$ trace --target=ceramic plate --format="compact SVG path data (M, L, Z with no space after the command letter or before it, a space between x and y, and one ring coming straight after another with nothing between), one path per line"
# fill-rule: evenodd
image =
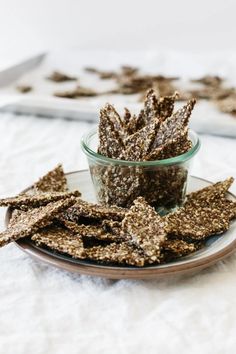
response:
M69 256L64 255L36 246L32 241L24 239L18 240L16 243L23 251L38 260L65 270L75 272L82 274L91 275L115 279L122 279L127 278L134 279L165 278L172 275L180 275L195 272L210 266L228 256L235 250L236 244L236 222L233 222L229 231L220 236L214 236L209 239L205 247L198 251L188 256L182 258L177 261L166 264L151 266L140 268L128 266L116 266L102 265L95 262L74 259ZM69 173L67 175L69 188L74 189L78 188L81 192L84 200L95 202L95 197L89 172L88 170ZM188 193L210 185L212 183L196 177L190 176L188 183ZM232 194L228 192L228 198L232 200L236 201L236 197ZM8 223L10 215L9 209L6 215L6 224Z

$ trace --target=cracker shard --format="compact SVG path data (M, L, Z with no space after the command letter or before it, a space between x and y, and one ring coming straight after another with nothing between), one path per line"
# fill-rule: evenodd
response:
M46 174L46 175L39 179L39 181L34 184L34 188L36 192L65 192L68 190L67 181L61 164L59 164L56 168Z
M182 208L178 209L177 211L166 216L167 226L168 233L177 237L178 238L200 240L215 234L220 234L228 230L231 220L236 217L236 203L225 198L225 194L232 182L231 178L223 182L220 182L196 192L194 192L187 196L187 199Z
M143 156L147 155L154 140L156 135L156 133L159 127L159 121L158 119L154 119L154 120L144 127L136 132L136 133L129 136L125 141L126 150L125 155L126 160L135 161L137 161L142 160Z
M152 150L165 144L172 141L173 139L177 139L181 137L182 136L187 136L189 118L196 102L196 100L192 99L183 107L180 109L170 117L165 120L161 125L155 137L154 141L152 145Z
M147 124L152 120L156 118L158 118L160 122L164 121L164 120L172 115L174 107L175 102L178 97L178 93L176 92L172 95L158 98L156 94L154 89L149 89L151 90L148 90L144 104L145 124Z
M225 197L226 194L230 187L234 181L234 177L230 177L223 181L219 182L216 183L206 187L195 192L193 192L187 195L186 203L190 203L195 202L202 201L206 203L210 203L219 197Z
M6 206L19 209L26 210L30 208L33 208L43 206L49 203L54 202L59 200L63 200L73 196L78 197L82 194L78 191L73 191L75 192L46 192L38 194L30 195L25 194L21 194L15 197L10 198L0 199L0 206Z
M165 227L165 223L159 215L155 211L152 207L148 205L146 201L142 197L138 197L134 202L134 204L126 214L122 222L122 231L130 237L131 242L133 242L136 246L141 248L146 256L148 256L153 261L159 261L161 248L166 236Z
M116 235L109 232L106 232L104 228L102 226L96 225L84 225L82 224L78 225L77 223L63 219L59 219L63 224L66 228L76 235L78 235L85 238L92 238L103 241L113 242L117 242L121 240L122 240L121 236Z
M74 258L81 258L81 259L85 258L85 253L82 238L78 236L76 236L68 230L53 225L42 230L34 234L31 238L37 245L41 245L46 246L53 250L70 255Z
M105 108L100 110L100 119L98 132L99 136L99 143L98 152L103 155L107 157L114 158L122 158L123 156L124 146L122 138L122 134L120 134L120 130L116 130L114 124L115 116L114 111L111 116L111 109L106 106ZM118 126L118 119L116 123Z
M104 247L98 246L86 249L86 255L88 259L107 263L113 263L130 265L142 267L145 263L145 257L142 252L126 242L118 243L113 243Z
M171 240L167 240L164 242L161 254L162 260L163 262L167 262L175 259L178 258L186 256L191 253L196 252L202 245L203 247L203 243L189 243L183 240L179 240L177 239Z
M185 153L191 149L192 147L192 142L186 136L175 139L173 139L161 146L156 148L153 150L147 155L144 158L145 161L158 160L166 159L181 155Z
M73 197L71 197L64 200L60 200L56 202L50 203L45 206L37 208L31 209L26 212L21 212L16 215L14 222L9 223L9 228L5 231L0 234L0 247L12 241L31 235L39 229L47 226L52 223L53 219L61 212L70 206L77 200Z
M65 216L68 220L77 221L81 217L86 217L88 218L101 220L106 219L118 220L119 221L123 219L125 215L126 209L120 207L112 206L108 207L100 205L87 202L81 199L77 199L77 202L71 207L66 211Z

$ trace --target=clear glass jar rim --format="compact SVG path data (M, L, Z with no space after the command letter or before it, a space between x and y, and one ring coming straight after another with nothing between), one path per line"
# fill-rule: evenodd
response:
M96 127L89 132L83 135L81 141L81 145L82 149L86 155L102 163L107 163L115 165L138 166L158 166L169 165L180 164L185 162L193 157L198 151L200 147L200 141L198 136L195 132L190 129L189 132L189 137L193 144L192 148L184 154L171 158L161 160L145 161L129 161L110 158L102 155L96 152L89 147L89 142L91 138L98 134Z

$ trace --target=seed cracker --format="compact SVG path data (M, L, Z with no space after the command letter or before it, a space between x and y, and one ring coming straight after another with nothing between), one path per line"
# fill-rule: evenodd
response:
M98 240L112 242L119 242L123 239L121 236L115 235L111 233L105 231L103 227L96 225L82 225L84 224L78 225L77 223L66 220L59 219L63 224L66 228L75 234L85 238L94 238Z
M76 199L77 198L71 197L64 200L60 200L56 202L50 203L44 206L37 208L31 209L26 212L21 212L16 219L16 223L11 223L9 228L1 233L0 234L0 247L12 241L14 241L20 238L32 235L34 233L39 229L47 226L52 223L52 220L61 212L75 203Z
M153 119L150 123L135 133L131 135L127 138L125 140L126 151L125 152L125 159L131 161L138 161L142 160L144 156L148 154L155 138L157 130L158 130L160 124L158 119Z
M85 258L85 253L82 238L74 235L74 234L67 230L57 226L52 226L43 229L33 235L31 238L37 245L41 245L46 246L52 250L67 254L74 258L78 258L82 259Z
M103 111L113 124L115 130L119 131L120 129L122 132L123 128L123 125L122 120L119 114L111 104L107 103L103 109Z
M223 80L221 77L217 76L210 75L206 75L198 79L192 79L191 82L204 84L204 85L208 86L212 86L214 87L218 86L222 84Z
M69 98L73 99L81 97L93 97L98 95L100 94L96 91L92 89L85 87L77 86L72 90L60 91L56 92L55 91L53 95L57 97L64 98Z
M103 155L107 157L114 158L122 158L124 149L124 145L122 140L122 136L120 135L119 131L115 130L114 124L111 120L109 115L106 109L101 109L100 113L99 132L99 145L98 152Z
M159 98L158 100L157 113L160 118L161 121L165 121L164 120L172 115L174 109L174 105L176 100L179 96L179 95L176 91L173 95L169 96L164 96Z
M98 197L101 203L107 205L117 205L120 207L129 207L137 196L140 195L140 190L144 182L144 177L142 168L135 166L108 166L102 169L98 168L94 175L99 186Z
M192 148L192 144L191 140L188 139L187 134L184 136L178 137L177 139L173 139L169 141L163 145L152 150L148 155L143 158L144 161L159 160L170 158L184 154Z
M125 234L129 235L131 240L136 246L141 248L146 256L147 256L153 261L159 261L161 248L166 236L165 227L165 223L152 207L148 205L146 201L142 197L138 197L134 202L134 204L126 214L122 222L122 230Z
M221 182L216 183L201 189L195 192L193 192L187 195L186 199L186 203L190 203L202 201L206 204L212 204L216 198L220 198L218 197L224 198L227 192L234 181L234 177L231 177Z
M29 85L19 85L16 87L17 91L19 91L21 93L27 93L33 90L33 87Z
M186 169L182 167L177 166L166 166L161 169L159 168L148 171L146 171L146 179L142 190L142 194L145 198L148 203L153 205L157 208L160 207L169 209L174 208L182 205L184 198L188 173Z
M61 82L70 81L74 81L78 79L75 77L73 77L58 71L53 71L51 75L47 77L48 80L60 83Z
M168 230L169 234L177 237L183 239L199 240L204 239L212 235L220 234L228 230L229 226L229 218L225 215L218 209L207 207L198 207L189 205L189 206L180 210L173 214L168 217Z
M111 233L112 234L118 236L118 238L124 237L124 235L121 236L121 222L112 220L106 220L106 219L102 221L102 226L105 232Z
M68 189L66 177L61 164L59 164L56 168L46 174L46 175L39 179L39 181L34 184L33 188L34 188L36 192L66 192Z
M196 101L197 100L193 99L188 101L188 102L185 106L180 109L170 117L165 120L161 125L159 130L158 130L154 141L152 145L152 150L163 145L169 141L174 140L172 139L177 139L182 136L185 136L188 129L188 124L190 116L196 102Z
M145 257L142 252L126 242L118 243L113 243L104 247L98 246L86 249L86 255L88 259L93 260L109 263L123 264L141 267L145 265Z
M80 217L85 217L93 219L101 220L106 219L118 220L119 221L123 219L125 215L126 211L126 209L114 206L107 207L102 205L94 204L85 201L81 199L77 199L77 202L71 207L67 210L65 214L66 218L70 219L73 221L79 220Z
M144 117L144 112L142 109L138 115L133 114L130 118L129 122L128 123L125 130L128 135L130 135L136 133L139 129L143 128L145 124Z
M10 198L0 199L0 207L5 206L6 206L23 210L27 210L30 208L35 208L46 205L46 204L60 200L66 199L73 196L78 197L82 195L79 191L75 191L73 192L48 192L37 194L29 195L25 194L21 194L15 197Z
M146 124L150 122L152 120L156 118L157 118L161 121L165 121L164 120L172 115L174 107L174 104L178 96L179 96L177 92L174 93L174 95L161 97L157 98L157 96L154 90L155 89L149 89L147 93L146 98L144 102L144 106L145 122Z
M179 238L200 240L215 234L220 234L228 230L231 220L236 217L236 203L225 198L225 194L232 182L232 179L228 179L223 182L219 182L214 185L204 188L200 191L194 192L188 195L185 203L182 208L178 209L177 211L166 216L168 233Z
M230 113L228 114L236 115L236 94L232 95L234 96L230 96L224 99L219 99L221 100L216 101L217 106L220 110L221 111L225 113Z
M145 123L146 124L155 119L159 118L157 107L158 107L158 100L154 90L152 89L151 89L147 92L144 104Z
M162 259L162 262L168 262L176 259L182 257L186 256L198 250L202 247L203 247L203 243L189 243L185 241L176 239L170 240L170 239L165 241L162 247L161 255Z

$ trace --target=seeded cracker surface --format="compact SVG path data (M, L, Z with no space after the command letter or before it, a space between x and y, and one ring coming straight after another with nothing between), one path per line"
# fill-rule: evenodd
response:
M166 118L171 116L173 112L174 108L174 104L178 96L177 92L174 95L170 96L161 97L157 98L157 97L154 90L152 89L151 89L147 91L146 97L144 103L144 112L145 122L146 124L150 122L152 120L157 118L161 121L164 121Z
M32 195L22 194L15 197L10 198L0 199L0 206L7 206L24 210L31 208L39 207L58 200L63 200L73 196L78 198L81 194L81 193L77 191L73 192L48 192L37 194Z
M105 108L100 111L99 137L99 153L108 157L120 159L123 157L124 145L122 139L120 135L120 131L115 129L114 120L114 113L111 109L106 106Z
M81 199L77 199L77 202L65 212L65 217L69 220L75 221L79 220L80 217L85 217L93 219L104 219L121 220L125 217L126 209L117 207L115 206L108 207L96 204L93 204L85 201Z
M225 194L232 182L232 178L225 181L217 183L211 186L190 194L182 208L179 209L175 212L166 216L168 233L178 238L197 240L204 239L212 235L220 234L228 230L230 224L230 220L236 217L236 203L225 198Z
M160 255L161 247L165 240L166 236L165 227L165 223L152 207L151 208L141 196L134 201L134 204L126 214L122 222L122 229L125 234L129 235L132 242L137 246L141 248L146 256L150 257L152 261L159 261Z
M45 206L37 208L32 209L26 212L21 212L17 217L15 223L11 223L10 227L5 231L0 234L0 247L10 242L18 239L24 237L31 235L39 229L49 225L56 216L65 209L72 205L75 201L75 197L71 197L64 200L60 200L56 202L50 203Z
M182 108L177 111L174 115L166 119L160 127L160 128L157 133L152 146L152 150L164 144L169 141L176 139L181 136L186 136L186 133L188 129L188 124L190 116L196 102L196 100L192 99Z
M122 240L122 237L111 233L105 232L104 228L102 226L96 225L84 225L82 224L78 225L77 223L66 220L61 220L65 227L73 233L80 236L84 238L92 238L103 241L112 242L116 242Z
M125 155L126 160L133 161L137 161L142 160L145 155L147 155L155 138L156 132L159 126L159 122L156 118L144 127L137 132L129 136L125 141L126 150Z
M34 188L36 192L66 192L68 189L67 185L67 181L61 164L59 164L55 169L49 172L44 176L37 182L34 184Z
M219 197L223 197L224 199L226 192L227 192L234 181L234 180L233 176L223 181L215 183L215 184L209 186L195 192L193 192L187 195L186 203L191 202L189 203L196 201L202 201L206 203L211 203Z
M90 248L86 250L86 254L88 259L104 262L132 265L135 266L140 266L138 267L144 266L145 261L145 257L142 252L126 242L124 242L119 244L113 243L104 247L100 246Z
M53 71L51 75L47 77L47 79L55 82L58 82L73 81L78 79L75 77L70 76L64 73L57 71Z
M43 245L48 247L53 250L70 255L74 258L78 258L82 259L85 258L85 253L81 237L75 235L69 231L65 229L56 226L52 226L43 229L33 235L31 239L38 245Z
M204 246L200 243L189 243L182 240L175 239L173 240L166 240L164 243L162 248L161 259L162 262L168 262L187 255L192 253L196 251L202 246Z

